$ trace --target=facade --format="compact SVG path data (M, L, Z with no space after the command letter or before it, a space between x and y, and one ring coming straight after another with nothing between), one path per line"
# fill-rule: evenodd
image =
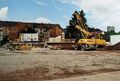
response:
M21 33L20 36L20 41L23 42L32 42L30 41L34 42L39 41L38 34L39 33Z
M120 42L120 35L111 35L110 38L110 43L113 45L119 42Z
M55 37L51 37L49 38L49 42L52 42L50 43L55 42L63 42L65 38L65 34L66 33L62 32L63 33Z
M56 36L58 37L51 37L49 38L49 42L52 42L50 43L55 42L61 42L61 38L62 40L61 36Z
M50 38L54 37L52 38L62 35L62 31L63 31L60 25L58 24L50 24L36 23L19 22L5 21L0 21L0 28L2 25L3 29L3 34L8 36L8 40L12 41L16 41L14 40L19 39L21 33L34 33L32 32L37 33L38 33L38 39L40 42L49 41L49 37Z
M4 40L3 39L3 27L0 27L0 41Z
M115 27L113 26L108 26L107 28L107 32L111 32L115 33Z

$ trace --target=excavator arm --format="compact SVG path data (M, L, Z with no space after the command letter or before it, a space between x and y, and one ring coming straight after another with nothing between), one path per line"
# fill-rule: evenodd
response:
M88 36L92 36L92 35L88 30L85 24L82 19L82 18L78 13L74 13L73 16L75 16L77 20L78 25L75 26L75 28L77 28L81 33L81 34L84 39L90 37Z
M78 12L74 12L76 13L73 13L73 15L76 19L76 21L75 28L79 30L82 36L82 38L78 40L77 44L76 42L78 48L80 45L81 49L81 50L92 49L93 48L94 49L98 46L105 46L106 42L105 40L100 38L100 36L96 37L96 36L100 34L95 34L93 31L92 33L90 32L89 31L83 20L81 16ZM95 36L94 37L94 38L91 37Z
M78 25L76 25L76 28L80 31L84 33L85 34L81 36L85 36L83 37L86 38L90 36L91 36L93 35L89 32L85 30L81 27Z

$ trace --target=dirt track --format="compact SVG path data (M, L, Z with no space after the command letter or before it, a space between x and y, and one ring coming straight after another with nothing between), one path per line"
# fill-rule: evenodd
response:
M42 49L44 50L38 51L23 51L25 52L19 51L0 51L0 81L41 81L50 80L57 81L57 79L63 78L67 78L72 77L93 75L103 73L109 72L120 71L120 51L114 51L110 52L106 51L88 51L84 52L78 51L57 50L53 50L53 51ZM87 81L85 80L79 80L82 81ZM63 80L65 79L61 80L59 81L65 81ZM119 81L120 79L119 80L115 80L116 81ZM115 81L113 80L111 80L109 81Z

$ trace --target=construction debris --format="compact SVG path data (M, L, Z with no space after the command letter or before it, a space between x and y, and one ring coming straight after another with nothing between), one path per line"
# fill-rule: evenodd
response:
M116 44L115 45L106 47L107 50L120 50L120 42Z
M104 51L116 50L120 50L120 42L114 45L105 47L106 48L99 49L97 50Z

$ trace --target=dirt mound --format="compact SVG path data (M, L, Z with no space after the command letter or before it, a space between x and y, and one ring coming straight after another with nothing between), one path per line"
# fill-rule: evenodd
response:
M120 42L114 45L103 48L102 50L120 50Z

